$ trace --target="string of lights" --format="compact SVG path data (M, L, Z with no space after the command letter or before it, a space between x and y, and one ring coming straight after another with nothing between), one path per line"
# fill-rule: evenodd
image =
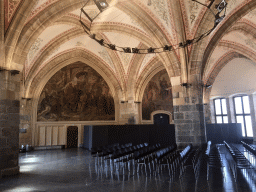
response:
M225 17L226 16L226 12L227 4L225 0L223 0L218 4L215 5L215 8L217 11L216 15L214 12L211 8L215 0L210 0L209 6L195 0L190 0L207 7L207 9L211 11L215 18L213 28L198 36L193 39L186 40L185 42L181 42L177 44L173 45L164 45L166 46L156 48L150 47L147 49L141 49L137 48L125 47L117 46L117 45L104 42L104 39L100 39L96 37L96 34L92 34L89 27L87 27L85 23L82 20L82 15L86 16L89 20L91 23L90 22L90 27L94 19L109 6L106 0L93 0L95 4L99 10L99 13L93 18L90 17L88 13L84 10L84 8L90 0L88 0L85 5L81 8L80 18L80 22L84 30L89 36L92 39L99 43L100 45L112 50L120 52L129 53L140 54L144 54L161 53L176 50L182 48L184 48L193 44L197 43L209 35ZM224 9L224 12L222 16L219 15L223 12Z

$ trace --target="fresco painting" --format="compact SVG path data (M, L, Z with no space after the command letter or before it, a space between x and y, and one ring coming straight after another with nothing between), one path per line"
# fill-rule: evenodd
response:
M105 80L94 69L87 65L79 62L79 63L72 64L63 68L59 71L48 81L43 90L40 96L37 113L37 121L88 121L111 120L115 120L115 109L113 96L111 95L110 90Z
M145 120L150 120L151 118L151 113L158 110L162 110L170 112L173 114L173 106L172 89L168 74L167 74L166 70L161 70L163 71L158 72L149 82L144 92L142 103L142 119Z

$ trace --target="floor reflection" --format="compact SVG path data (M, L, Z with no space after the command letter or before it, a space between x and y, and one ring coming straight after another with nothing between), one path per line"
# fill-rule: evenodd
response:
M181 192L194 191L206 192L215 191L255 191L255 175L243 169L239 175L236 182L229 167L229 162L232 157L226 152L228 152L224 145L220 145L220 151L224 166L222 170L210 169L210 178L207 182L206 175L206 171L202 170L196 183L192 166L187 166L182 177L179 177L179 169L170 175L167 168L160 170L159 175L157 171L150 171L149 167L141 167L138 169L131 163L130 165L121 163L116 164L109 160L106 161L92 157L88 151L83 149L77 149L46 151L36 151L28 153L20 154L20 168L21 174L18 176L2 178L0 184L0 191L69 191L120 191L124 192L137 191L146 191L144 192L157 191ZM249 161L255 166L255 157L245 151L244 153Z

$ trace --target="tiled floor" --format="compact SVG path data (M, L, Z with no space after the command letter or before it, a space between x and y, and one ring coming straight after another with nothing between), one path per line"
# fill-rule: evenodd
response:
M195 181L192 166L187 167L185 173L181 179L177 174L171 178L166 170L159 174L151 173L147 169L147 175L143 168L138 174L136 170L134 173L132 168L130 172L126 169L119 169L119 171L111 170L110 166L99 166L95 160L86 149L66 149L64 150L58 150L36 151L28 153L20 154L20 175L11 177L2 178L0 181L0 191L7 192L24 191L29 192L38 191L59 191L64 192L95 191L99 192L103 191L124 192L134 191L139 192L162 191L160 192L171 191L177 192L182 191L207 191L211 192L226 191L254 191L255 188L248 184L244 178L247 173L242 173L236 183L228 166L228 165L224 168L225 176L222 178L222 172L215 169L211 169L209 181L207 183L206 175L206 171L202 169L198 182ZM221 152L224 159L230 159L229 155L225 154L227 152L224 146L221 146Z

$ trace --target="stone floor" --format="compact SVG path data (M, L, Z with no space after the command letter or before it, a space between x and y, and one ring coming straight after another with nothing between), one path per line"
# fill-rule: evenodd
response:
M36 151L20 154L20 175L0 179L0 192L28 192L55 191L68 192L91 191L104 192L108 191L119 192L127 192L131 191L142 192L158 191L162 192L167 191L179 192L187 191L214 192L225 191L229 192L238 191L256 191L255 184L255 178L249 177L247 171L238 171L238 177L236 183L228 165L228 160L232 157L227 154L226 148L222 145L220 149L224 162L225 166L221 172L213 168L210 169L209 182L206 178L206 170L201 170L199 180L196 182L193 171L192 166L188 166L183 177L179 178L178 174L170 177L167 170L160 171L160 174L154 173L150 173L148 169L140 169L139 173L131 168L130 173L127 168L117 171L107 166L102 165L96 161L87 150L81 149L48 150L46 151ZM241 146L239 146L241 151L247 151ZM250 156L251 160L255 162L255 157Z

